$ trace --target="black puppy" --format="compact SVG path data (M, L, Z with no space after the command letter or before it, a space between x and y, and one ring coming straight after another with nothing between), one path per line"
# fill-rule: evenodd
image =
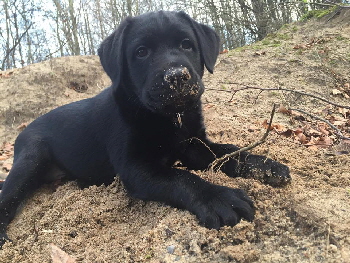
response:
M200 98L204 90L202 80L204 65L211 74L219 52L219 38L212 29L196 22L183 12L167 12L159 11L124 20L115 32L105 39L98 51L103 67L112 80L112 86L92 98L76 102L57 108L33 121L18 137L15 143L14 164L2 188L0 199L0 246L7 240L6 228L14 216L18 206L26 197L43 184L57 179L54 173L81 182L85 185L111 183L117 173L131 196L145 200L160 201L170 205L188 210L195 214L204 226L217 229L225 225L233 226L243 218L253 221L254 211L253 203L245 193L241 190L211 184L186 170L174 168L174 162L178 160L189 169L200 170L206 169L215 158L238 149L235 145L216 144L207 139L203 122ZM286 182L290 179L288 167L265 157L243 153L236 159L231 159L221 169L230 177L250 175L255 172L275 178L277 182Z

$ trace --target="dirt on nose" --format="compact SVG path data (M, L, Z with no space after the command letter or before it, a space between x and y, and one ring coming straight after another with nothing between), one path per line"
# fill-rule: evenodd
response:
M191 75L187 67L173 67L166 71L166 72L164 76L164 80L169 83L174 84L180 84L177 82L185 82L191 79Z

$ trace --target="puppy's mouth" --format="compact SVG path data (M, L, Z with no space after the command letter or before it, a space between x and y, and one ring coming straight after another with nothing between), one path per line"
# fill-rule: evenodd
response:
M162 81L153 85L150 89L146 91L146 98L145 105L150 109L155 112L167 115L181 112L185 112L195 106L203 93L204 89L202 81L198 78L197 82L191 75L189 71L185 66L180 68L171 68L165 72Z

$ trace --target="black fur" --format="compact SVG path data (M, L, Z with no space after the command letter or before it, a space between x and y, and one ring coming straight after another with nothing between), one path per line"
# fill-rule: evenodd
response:
M173 163L178 160L189 169L206 169L215 158L238 149L237 146L216 144L207 139L203 123L200 97L204 90L202 79L205 66L212 73L219 51L219 38L212 29L196 22L183 12L166 12L160 11L126 19L120 25L117 30L104 40L98 51L103 67L112 80L112 86L106 89L95 97L76 102L57 108L33 121L18 137L15 143L14 164L2 188L0 199L0 246L7 240L6 229L16 212L17 207L29 195L44 183L53 181L60 177L76 180L85 185L111 183L117 173L131 196L145 200L160 201L173 206L189 210L197 216L200 223L209 228L217 229L225 225L233 226L243 218L250 221L254 219L254 209L252 201L242 190L210 184L187 170L174 168ZM232 159L221 168L229 177L246 176L259 171L266 175L274 175L280 181L289 181L289 169L284 165L261 156L242 153L238 159Z

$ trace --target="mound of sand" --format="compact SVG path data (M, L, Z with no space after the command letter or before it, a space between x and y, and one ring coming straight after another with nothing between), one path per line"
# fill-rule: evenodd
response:
M6 243L0 253L0 262L50 262L52 252L52 244L68 254L66 259L78 262L292 262L348 262L350 255L350 155L335 153L334 148L307 147L297 140L271 132L266 143L251 152L263 154L289 165L293 179L292 184L284 188L273 188L253 179L229 178L221 173L193 171L210 182L232 187L244 188L256 202L257 216L253 223L243 222L234 227L225 227L219 230L209 230L198 225L196 218L188 212L175 209L159 203L136 200L128 196L118 178L112 185L79 189L74 181L55 188L47 185L29 199L9 227L8 234L14 243ZM297 89L311 94L320 95L333 102L349 106L350 30L350 10L343 10L339 15L326 17L321 20L289 25L258 43L220 55L214 74L204 76L207 90L203 98L205 116L209 136L217 142L232 143L243 146L255 141L265 132L263 121L269 118L273 102L289 107L302 109L310 113L318 115L326 110L330 114L349 122L342 126L344 134L349 132L350 120L349 114L312 97L278 91L262 92L248 88L232 94L231 90L249 86L264 88L276 88ZM92 56L58 58L3 73L0 78L0 117L3 124L0 129L2 141L11 145L25 123L57 106L94 95L109 84L109 79L103 72L97 57ZM317 122L305 115L302 120L277 112L274 122L287 129L295 130L299 127L317 127ZM7 159L0 161L4 168L9 167L12 155L8 152Z

